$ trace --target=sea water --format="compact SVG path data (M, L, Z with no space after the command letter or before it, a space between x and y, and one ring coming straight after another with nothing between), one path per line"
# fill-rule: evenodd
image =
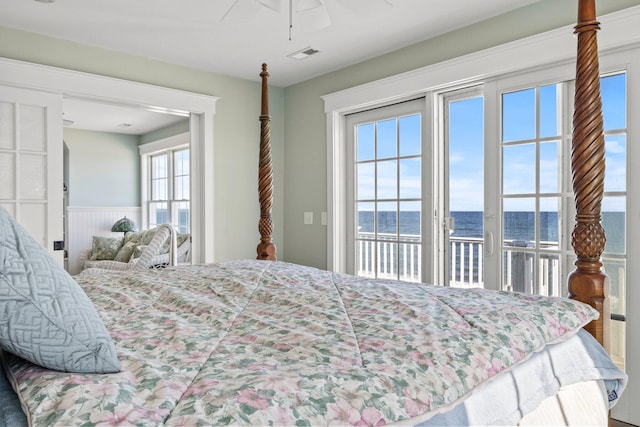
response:
M517 242L517 246L529 246L535 239L535 212L505 212L503 220L504 234L504 240ZM384 211L378 213L378 233L387 233L394 234L398 232L402 235L420 235L420 212L411 211L400 213L399 222L396 217L396 212ZM610 253L623 254L625 250L625 212L602 212L602 223L606 232L607 240L605 251ZM457 211L450 214L454 219L454 227L451 237L462 238L483 238L483 212L475 211ZM559 228L557 212L541 212L539 218L540 242L558 242ZM361 232L374 233L374 212L368 211L360 211L358 225Z

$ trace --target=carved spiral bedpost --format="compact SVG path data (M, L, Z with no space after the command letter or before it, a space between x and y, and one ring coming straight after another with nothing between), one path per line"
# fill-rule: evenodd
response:
M258 184L260 208L260 217L258 228L261 236L261 240L257 247L257 259L266 260L276 260L276 246L272 241L273 223L271 213L273 198L273 179L271 153L269 105L268 88L267 80L269 76L267 69L267 64L262 64L262 69L260 76L262 79L262 91L261 114L259 118L261 124L260 145L259 170Z
M569 297L587 303L600 312L600 318L584 327L607 349L608 344L610 312L608 297L608 278L601 270L602 265L601 258L606 242L605 232L601 224L601 207L604 189L605 158L605 144L604 140L597 39L599 23L596 19L595 0L579 0L578 21L575 29L578 39L571 162L573 179L573 187L576 204L576 224L572 234L572 244L577 257L576 268L569 276Z

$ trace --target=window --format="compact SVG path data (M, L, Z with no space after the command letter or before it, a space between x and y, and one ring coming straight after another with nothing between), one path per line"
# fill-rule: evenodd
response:
M423 99L400 104L384 109L351 116L350 121L353 131L350 149L354 158L352 176L354 194L352 216L354 223L353 235L354 271L359 275L363 276L398 279L410 281L422 281L422 141Z
M506 290L539 294L560 296L566 287L560 270L561 248L571 249L562 242L562 213L566 211L562 194L569 192L563 185L564 167L562 163L564 147L569 140L569 127L565 123L562 105L567 102L562 95L567 84L552 84L532 87L502 94L501 110L502 196L502 288Z
M188 147L179 149L172 149L156 152L143 157L143 165L146 157L148 164L147 174L148 178L147 204L147 223L150 228L166 223L171 223L179 233L190 233L190 153Z

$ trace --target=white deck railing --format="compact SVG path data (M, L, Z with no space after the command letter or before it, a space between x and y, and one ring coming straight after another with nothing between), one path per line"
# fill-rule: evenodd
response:
M417 282L422 281L421 258L422 254L419 236L413 235L400 235L400 241L392 240L395 235L378 233L379 240L357 240L357 274L361 276L403 280ZM505 252L504 261L504 277L505 289L547 295L560 295L560 285L559 256L552 254L541 254L538 269L538 283L534 282L534 253L523 250L527 242L505 241L505 245L514 248ZM450 263L449 268L450 286L467 288L483 287L483 257L484 253L483 238L450 237ZM368 237L373 238L373 234L359 233L359 238ZM556 243L549 243L544 248L550 248ZM376 265L374 254L378 254Z

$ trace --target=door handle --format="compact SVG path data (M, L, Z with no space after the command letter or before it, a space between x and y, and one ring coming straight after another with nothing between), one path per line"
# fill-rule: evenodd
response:
M443 226L445 230L449 230L451 235L454 231L455 227L455 219L452 217L445 217L443 220Z
M485 255L490 256L492 256L494 251L494 247L493 249L494 244L493 233L489 231L487 231L486 233L485 231L484 246Z

